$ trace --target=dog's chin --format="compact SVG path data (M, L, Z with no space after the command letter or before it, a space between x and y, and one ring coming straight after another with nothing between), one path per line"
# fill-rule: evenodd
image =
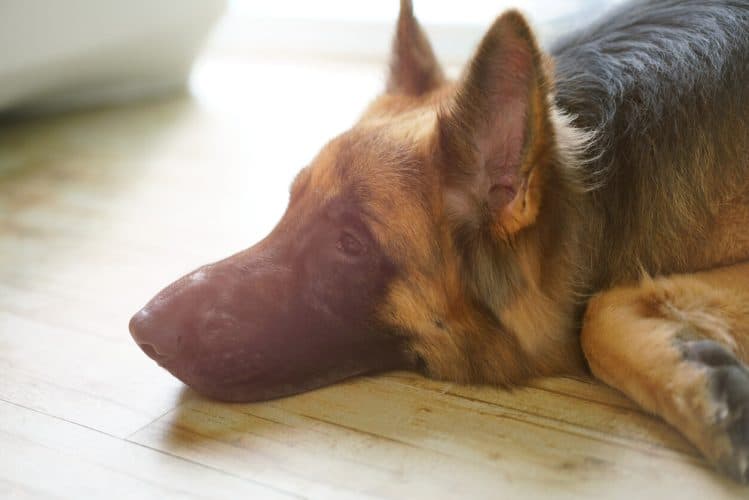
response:
M351 362L343 363L339 366L330 366L323 370L310 370L304 374L294 370L284 370L282 366L258 371L250 359L241 364L219 364L212 366L206 365L205 358L201 360L177 359L156 361L174 376L199 394L208 398L226 402L247 403L276 399L314 390L361 375L365 375L406 368L405 363L396 363L384 364L379 361L369 365Z

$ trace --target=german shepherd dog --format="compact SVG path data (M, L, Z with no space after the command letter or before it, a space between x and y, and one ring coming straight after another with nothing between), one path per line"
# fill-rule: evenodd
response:
M188 274L159 293L130 322L131 335L148 355L199 393L225 401L254 401L291 395L360 374L407 368L441 380L511 386L533 377L590 372L679 429L718 469L749 483L749 204L749 0L658 0L631 3L558 42L549 55L542 51L524 17L512 10L501 15L489 29L462 75L454 82L445 77L408 1L402 0L387 85L350 130L331 140L293 182L287 212L269 236L249 249Z

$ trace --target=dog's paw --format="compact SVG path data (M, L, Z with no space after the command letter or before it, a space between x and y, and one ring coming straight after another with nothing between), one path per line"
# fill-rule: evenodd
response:
M720 344L710 340L693 340L682 343L682 351L686 360L702 365L705 370L707 392L705 396L709 401L709 406L712 410L711 420L708 424L714 448L710 454L718 468L743 483L749 483L749 369L744 365L727 349Z

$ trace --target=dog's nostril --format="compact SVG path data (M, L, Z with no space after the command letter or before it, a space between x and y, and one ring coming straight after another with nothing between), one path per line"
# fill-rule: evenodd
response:
M167 360L168 356L159 353L155 346L151 344L147 343L138 343L139 347L151 358L157 361L162 361Z
M154 315L150 307L146 307L133 316L129 324L131 335L141 349L151 358L160 363L167 361L177 355L180 349L182 337L172 325L169 316L163 314Z

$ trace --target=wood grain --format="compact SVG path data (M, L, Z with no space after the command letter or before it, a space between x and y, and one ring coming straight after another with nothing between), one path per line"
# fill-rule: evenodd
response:
M712 472L681 437L658 419L645 414L621 395L590 380L547 379L509 393L486 387L464 387L430 381L406 372L356 380L289 399L253 405L222 405L198 397L142 355L127 333L128 317L162 286L191 268L246 247L264 235L284 210L290 180L325 141L348 125L381 84L380 66L301 61L275 61L215 52L207 54L194 76L192 96L0 124L0 498L46 498L457 498L746 498L749 492Z

